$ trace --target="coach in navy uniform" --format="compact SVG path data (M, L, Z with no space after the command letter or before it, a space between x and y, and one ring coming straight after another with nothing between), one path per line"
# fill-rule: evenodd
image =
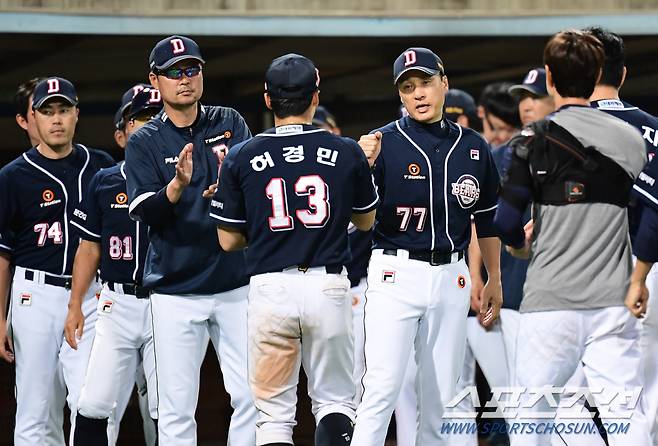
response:
M492 222L496 204L499 177L487 143L474 131L460 126L442 117L448 82L441 59L427 48L409 48L397 58L393 67L393 82L409 115L372 132L359 141L370 161L375 163L374 175L381 199L374 231L374 248L369 267L365 309L365 373L363 379L363 397L358 409L353 445L383 446L388 424L399 393L409 357L415 349L420 412L416 440L418 444L439 444L443 406L453 395L464 357L470 284L468 269L463 258L471 236L471 215L475 220L480 246L489 279L482 292L483 323L489 324L497 317L502 301L499 264L500 242L496 236Z
M48 77L38 82L34 90L29 119L33 120L39 137L39 143L0 170L0 254L15 267L11 297L11 325L16 364L16 389L17 405L14 444L31 446L46 443L48 415L51 408L53 383L59 367L63 368L74 432L76 407L94 334L95 310L97 286L92 286L83 298L82 310L90 326L79 341L78 351L73 350L64 341L63 331L70 288L73 258L79 242L77 229L68 224L73 212L88 192L88 184L95 173L107 163L107 155L94 152L73 140L79 114L77 93L71 81L58 77ZM3 347L0 353L7 360L14 360L12 352L4 348L7 334L5 321L6 295L3 291L0 295L0 339ZM9 271L4 269L0 281L0 291L9 289Z
M191 39L181 36L172 36L159 41L149 56L150 82L160 91L164 105L163 111L133 134L128 141L125 167L131 217L148 225L150 242L144 270L143 286L153 290L151 297L159 404L159 445L196 445L196 424L194 418L199 388L199 371L205 354L209 335L214 345L234 411L229 430L229 444L246 445L254 444L256 415L247 381L247 282L244 252L228 254L217 249L218 239L214 221L208 217L211 202L202 195L209 185L217 182L219 166L227 148L250 137L250 132L243 118L232 108L200 105L199 100L203 92L203 60L198 45Z
M351 220L361 231L372 228L378 199L366 158L355 140L336 136L310 124L319 101L319 73L310 60L297 54L288 54L275 59L267 70L265 103L274 111L275 127L232 149L226 158L211 216L218 218L220 245L225 249L241 249L248 243L248 272L252 274L249 298L249 360L250 384L259 413L256 444L275 446L292 445L292 429L295 424L296 388L301 363L307 375L313 413L317 423L315 445L320 446L349 445L355 413L353 373L353 348L350 285L345 267L350 259L346 227Z

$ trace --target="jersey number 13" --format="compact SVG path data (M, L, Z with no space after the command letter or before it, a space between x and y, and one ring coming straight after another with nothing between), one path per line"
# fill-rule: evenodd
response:
M319 175L305 175L298 178L293 187L295 195L308 197L308 209L296 210L295 217L307 228L320 228L324 226L330 217L329 187ZM265 191L267 196L271 200L272 210L272 216L268 218L270 230L275 231L284 231L294 229L294 219L289 214L286 187L286 181L282 178L272 178L266 187Z

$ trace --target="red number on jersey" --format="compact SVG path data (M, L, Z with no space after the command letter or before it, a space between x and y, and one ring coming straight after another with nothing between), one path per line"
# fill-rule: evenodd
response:
M48 238L52 239L54 244L63 244L63 234L60 221L57 221L50 225L47 223L39 223L34 226L33 231L39 234L37 242L38 246L44 246Z
M133 260L132 237L130 236L126 236L122 238L119 236L111 236L109 242L109 254L111 259L116 260Z
M328 186L319 175L307 175L299 177L294 186L295 194L299 196L307 196L309 209L296 211L295 214L298 220L307 228L320 228L324 226L330 217L329 191ZM269 217L269 226L272 231L293 230L294 226L293 218L289 215L285 182L282 178L272 178L266 188L266 195L272 202L272 217Z

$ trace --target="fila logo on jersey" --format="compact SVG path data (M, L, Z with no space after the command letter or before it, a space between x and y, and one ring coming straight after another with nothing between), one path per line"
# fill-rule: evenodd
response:
M123 192L118 193L115 198L116 203L113 203L109 206L113 209L124 209L128 208L128 203L127 205L128 198L127 194Z
M394 283L395 281L395 271L383 271L382 276L382 282L385 283Z
M173 157L169 157L165 158L165 164L175 164L179 161L179 157L177 156Z
M26 293L21 293L20 300L20 305L23 306L30 306L32 301L32 297L30 293L28 293L24 292Z
M408 173L410 174L405 174L404 173L403 178L407 180L425 180L427 176L423 175L420 175L421 171L421 169L419 165L415 163L412 163L408 165Z
M478 149L471 149L470 152L470 158L473 160L479 160L480 158L480 154Z
M113 304L113 301L107 300L102 303L102 307L101 308L103 313L111 313Z
M476 203L479 198L480 192L479 184L476 178L471 175L465 174L460 177L455 183L451 183L452 189L452 194L456 196L461 207L465 209L472 207Z
M41 208L61 203L61 199L55 199L55 195L53 191L49 189L47 189L42 192L42 197L43 201L40 205Z

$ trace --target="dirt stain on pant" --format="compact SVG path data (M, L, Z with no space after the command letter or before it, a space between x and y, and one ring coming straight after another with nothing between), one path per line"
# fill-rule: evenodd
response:
M252 357L251 388L256 399L266 400L281 394L297 385L301 346L298 331L293 326L299 327L291 321L280 321L276 324L259 317L261 323L256 330L256 334L252 337L251 352Z

